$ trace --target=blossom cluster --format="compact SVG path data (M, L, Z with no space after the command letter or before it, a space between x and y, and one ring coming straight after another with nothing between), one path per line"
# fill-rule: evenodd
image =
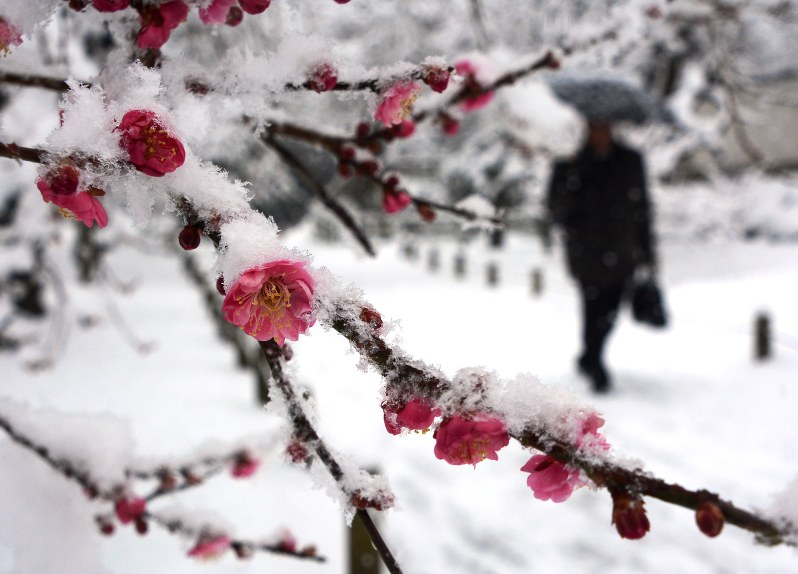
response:
M129 163L137 170L152 177L161 177L176 170L183 165L186 155L182 143L168 131L163 120L152 111L135 109L126 112L114 130L120 132L119 145L127 154ZM95 223L104 228L108 222L107 213L98 198L105 195L105 191L96 187L83 185L81 181L81 173L77 165L69 160L64 160L61 164L51 167L37 180L37 186L45 202L52 203L57 206L65 217L72 217L90 227Z

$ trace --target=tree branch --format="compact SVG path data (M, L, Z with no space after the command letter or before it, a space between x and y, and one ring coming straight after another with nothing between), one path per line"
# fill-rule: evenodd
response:
M534 421L530 421L523 432L512 435L520 444L542 451L563 463L578 467L597 485L613 491L618 489L658 499L664 502L696 510L702 501L710 500L716 503L723 513L725 520L729 523L754 533L760 541L774 545L784 543L793 544L787 540L787 536L796 533L791 525L781 526L752 512L746 511L706 490L693 491L649 475L640 469L629 469L610 462L596 462L582 454L575 446ZM389 388L394 387L400 395L411 397L425 396L433 401L439 399L443 393L454 388L453 382L422 367L419 361L411 362L353 317L341 310L332 319L331 326L350 341L360 354L371 363L386 380Z
M322 202L340 221L351 233L369 255L373 257L377 254L365 233L344 206L333 198L324 187L292 153L277 141L269 133L264 133L261 137L261 141L275 152L305 184L309 188L317 195Z

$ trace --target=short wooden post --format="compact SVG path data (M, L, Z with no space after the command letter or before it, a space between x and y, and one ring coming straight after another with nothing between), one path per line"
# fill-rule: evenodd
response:
M763 361L771 357L772 353L771 336L771 322L767 313L761 312L755 316L754 331L754 355L756 360Z
M456 277L464 277L466 274L466 258L464 253L460 252L455 255L454 264L454 273Z
M499 283L499 270L497 262L489 262L486 269L487 273L487 282L489 286L497 286Z
M352 522L349 534L349 574L379 574L381 570L381 560L378 552L374 546L368 533L359 516L356 515Z
M543 274L541 268L535 267L537 268L533 268L530 274L530 284L531 292L534 296L538 296L542 295L544 286L543 283Z
M440 258L439 251L437 247L433 247L429 249L428 258L428 267L431 272L435 272L439 269L440 265Z

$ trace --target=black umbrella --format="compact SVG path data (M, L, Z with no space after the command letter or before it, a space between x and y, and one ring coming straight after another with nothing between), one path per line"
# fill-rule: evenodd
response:
M629 122L639 124L651 121L670 121L670 116L657 99L640 88L626 81L612 78L568 76L554 76L547 82L558 99L573 107L589 121Z

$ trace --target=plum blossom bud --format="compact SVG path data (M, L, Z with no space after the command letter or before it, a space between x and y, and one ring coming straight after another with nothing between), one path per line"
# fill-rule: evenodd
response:
M705 501L700 503L696 511L695 519L700 531L709 537L715 537L719 535L723 528L725 519L721 510L715 502L709 501Z
M408 118L413 104L422 90L416 82L404 80L400 80L385 90L381 95L381 100L374 115L374 119L381 122L388 127L399 124Z
M142 49L159 49L167 42L173 30L186 20L189 10L188 5L182 0L174 0L160 5L146 5L140 8L140 16L141 28L137 38L137 46Z
M335 67L328 63L322 63L315 67L311 73L308 81L309 87L318 93L326 92L334 89L337 84L337 79L338 73Z
M100 515L95 516L95 521L101 533L106 536L110 536L114 533L115 529L114 525L107 517Z
M336 3L341 4L345 4L349 2L351 0L334 0Z
M75 11L80 12L86 9L91 2L91 0L69 0L68 4L70 8Z
M483 414L478 414L470 418L464 418L458 415L446 418L435 432L436 445L434 451L436 457L453 465L476 464L486 459L498 460L497 451L509 444L509 436L503 422L496 418Z
M253 476L257 471L262 461L247 452L242 452L237 455L234 461L232 470L231 471L232 476L236 478L247 478Z
M476 64L468 59L464 59L454 64L456 73L465 78L465 82L464 89L468 95L461 103L460 106L464 111L472 111L480 109L486 106L493 98L494 94L492 91L484 92L481 84L477 79L478 68Z
M561 62L554 55L550 50L545 55L543 63L544 66L550 69L556 70L561 68Z
M370 133L370 128L368 124L364 122L360 122L356 127L356 134L355 132L356 139L363 139L367 137Z
M372 508L378 511L382 511L394 506L395 500L392 494L389 493L379 492L373 495L367 495L359 491L352 494L351 499L352 505L359 510L363 510L367 508Z
M200 245L202 232L199 227L192 225L187 225L179 232L178 239L181 248L187 251L194 250Z
M412 201L411 197L405 190L396 190L384 189L382 206L385 213L390 214L398 213L407 207Z
M199 16L202 22L206 24L213 24L226 23L227 17L230 10L236 2L236 0L213 0L209 6L199 9Z
M367 324L374 330L378 330L383 327L383 322L380 314L375 310L367 307L361 308L360 320Z
M220 275L217 279L216 284L216 288L219 293L220 294L225 296L226 292L224 285L224 280L223 276Z
M0 15L0 54L5 55L10 51L11 47L20 45L22 42L22 38L19 30L13 25L8 22Z
M393 126L391 133L395 135L400 138L407 138L411 136L415 131L415 123L411 120L407 119L398 124Z
M271 0L239 0L239 4L244 12L252 15L256 15L261 13L268 9L271 3Z
M349 161L353 160L356 154L355 149L349 146L341 146L338 151L338 156L341 161Z
M119 521L123 524L127 524L132 522L139 518L146 510L146 500L139 497L132 496L118 499L115 504L114 510Z
M286 453L289 459L295 464L302 464L306 463L309 456L308 451L304 443L297 441L293 441L286 447Z
M445 135L451 136L455 136L459 132L460 124L458 120L447 114L442 114L439 116L442 129Z
M117 129L121 132L120 144L128 153L130 161L138 170L150 176L159 177L171 172L182 166L185 160L185 151L182 143L164 128L162 120L151 110L129 110L123 117Z
M442 410L431 405L427 399L421 398L415 398L402 405L398 405L383 401L382 406L384 414L384 422L386 430L393 435L397 435L401 433L402 428L420 431L427 431L433 423L436 417L442 415Z
M233 27L240 25L243 20L243 12L241 8L237 6L234 6L230 8L225 21L226 25Z
M125 9L129 6L131 0L92 0L92 4L95 9L101 12L113 12Z
M139 516L135 521L135 528L138 534L143 536L148 533L149 528L148 523L143 517Z
M372 160L366 160L357 165L357 169L358 173L362 175L375 175L379 170L379 165L376 161Z
M315 282L313 278L304 267L304 261L278 260L258 265L247 270L230 287L223 303L222 310L226 320L240 327L246 333L260 341L274 340L281 347L287 339L296 341L302 333L315 323L311 304Z
M430 66L426 69L423 80L432 90L438 93L442 93L447 89L450 77L450 73L448 69L437 66Z
M612 497L613 501L612 522L615 526L620 536L627 539L641 539L650 529L650 525L646 515L643 499L637 496L633 496L625 492L613 492Z
M251 558L254 554L254 550L251 544L247 544L239 542L231 542L231 548L235 554L237 558L242 559L242 560Z
M277 544L277 546L280 551L293 554L297 552L298 544L297 546L297 541L293 534L290 531L286 530L281 533L280 541Z
M434 209L427 203L417 203L416 208L419 215L425 222L429 223L433 222L436 218L436 213Z
M195 546L190 549L187 554L189 557L201 559L212 559L220 556L231 547L231 541L229 537L223 535L219 536L209 536L205 535L200 537Z

